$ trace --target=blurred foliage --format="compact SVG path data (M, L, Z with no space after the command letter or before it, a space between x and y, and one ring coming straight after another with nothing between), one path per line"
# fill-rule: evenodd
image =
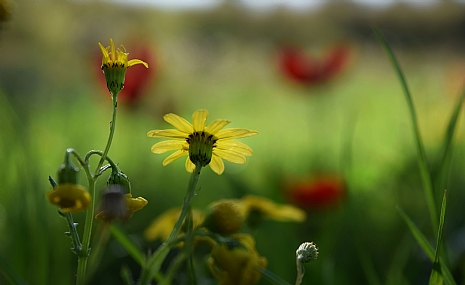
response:
M0 254L17 274L32 284L72 284L76 266L69 239L63 235L67 225L57 214L57 209L46 202L45 194L50 188L46 177L55 174L67 147L72 147L82 154L91 149L102 149L106 141L111 112L111 99L98 82L94 55L100 53L97 43L113 38L116 43L149 45L155 54L156 74L137 104L119 106L116 133L110 155L130 178L134 192L147 198L149 205L121 226L143 251L154 250L160 242L145 242L142 233L151 221L167 209L181 204L188 178L181 161L163 168L162 157L149 153L154 141L145 137L148 130L167 128L162 116L170 111L187 118L196 109L209 109L212 118L232 119L231 126L259 130L259 135L246 141L255 152L245 166L228 164L222 177L205 168L200 181L201 190L194 200L194 207L201 208L220 198L238 198L247 193L265 196L286 203L285 182L320 173L334 173L345 176L348 194L344 204L322 210L308 210L308 220L302 224L281 224L265 221L255 235L258 253L268 258L270 270L289 281L295 279L295 250L302 241L314 241L321 250L318 260L306 266L305 284L426 284L432 266L415 241L395 209L399 204L433 241L417 165L411 124L400 86L390 64L370 31L373 25L380 26L392 42L411 88L431 169L435 169L438 152L456 96L460 93L465 72L460 66L463 62L463 19L465 8L457 2L446 2L432 10L416 10L404 3L379 12L348 2L332 3L312 12L295 12L282 8L268 12L252 11L232 2L203 11L168 11L96 2L18 1L12 5L11 19L1 25L0 63ZM329 46L342 40L353 46L353 56L349 67L333 80L319 86L305 87L286 81L277 68L276 55L282 43L300 45L307 53L320 54ZM443 238L446 242L452 271L459 284L464 284L465 258L463 200L465 142L462 115L459 121L448 189L448 206ZM123 284L118 273L125 264L137 279L140 269L115 240L110 239L92 280L92 284ZM76 214L74 219L82 224L85 214ZM96 241L101 224L96 222ZM200 284L212 284L209 278ZM199 254L198 262L206 257Z

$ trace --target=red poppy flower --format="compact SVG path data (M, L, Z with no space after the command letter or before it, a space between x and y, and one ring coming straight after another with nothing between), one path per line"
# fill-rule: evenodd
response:
M287 190L286 195L290 202L304 209L319 209L337 205L343 200L346 194L346 189L344 181L340 176L321 176L308 180L292 184Z
M156 71L156 67L155 60L151 46L147 45L138 45L126 47L130 54L131 58L138 58L149 64L149 69L142 65L135 65L126 71L124 87L120 92L118 96L118 102L129 105L135 104L144 94L153 77L153 75ZM111 99L111 97L108 93L105 78L102 73L100 66L101 66L101 52L96 53L94 66L97 72L97 78L105 93L103 93Z
M313 85L325 82L339 74L347 65L350 55L350 49L344 45L338 45L329 50L320 58L309 56L300 49L295 47L285 47L280 50L278 58L278 62L281 73L289 79L297 83L304 85Z

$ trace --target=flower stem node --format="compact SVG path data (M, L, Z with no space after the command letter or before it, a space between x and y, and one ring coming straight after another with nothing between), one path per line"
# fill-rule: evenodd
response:
M125 193L131 193L131 185L128 176L121 171L119 170L117 171L112 171L107 181L107 184L108 186L113 185L119 185L125 188Z
M296 258L301 261L299 262L306 263L316 260L318 256L318 249L314 243L312 242L303 242L299 247L296 252Z
M116 48L112 39L110 39L110 46L105 48L99 43L100 48L102 53L102 65L101 67L106 79L107 87L110 92L113 96L117 96L119 92L123 89L124 85L125 78L125 74L128 67L138 64L143 64L147 69L149 65L145 62L138 59L128 60L128 54L125 48L121 44L120 48Z
M211 209L204 222L203 225L207 228L212 232L217 233L221 235L230 235L238 232L242 226L244 221L244 217L243 212L241 208L241 204L237 201L233 200L220 200L211 206Z

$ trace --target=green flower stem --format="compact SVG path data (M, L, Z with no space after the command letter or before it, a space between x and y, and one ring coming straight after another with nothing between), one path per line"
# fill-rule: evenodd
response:
M170 244L176 239L182 227L184 221L189 211L192 200L195 195L195 190L199 179L202 166L197 164L191 176L181 212L181 213L171 233L166 242L163 243L157 250L148 260L142 271L140 280L138 284L141 285L148 285L152 279L154 275L158 272L162 264L165 259L171 248Z
M303 278L305 269L304 271L304 269L300 259L298 258L296 258L297 274L297 276L295 285L301 285Z
M94 216L95 206L95 190L96 180L100 172L100 169L107 158L108 153L111 145L115 130L116 122L117 100L117 96L113 96L113 109L112 120L110 126L110 131L107 143L105 149L93 175L88 171L86 171L88 182L89 188L89 192L92 198L91 206L89 208L86 212L85 224L82 242L82 248L81 253L78 258L77 277L76 285L84 285L86 281L86 273L87 263L90 252L90 243Z
M188 214L186 218L186 223L187 227L186 236L185 249L187 253L188 260L187 261L187 267L189 279L189 284L196 285L197 285L197 280L195 272L193 256L194 243L193 226L193 219L191 207L189 207Z
M102 166L105 160L110 148L113 138L115 130L116 123L117 103L117 93L116 96L112 96L113 100L112 102L113 104L113 109L112 120L110 124L110 131L106 147L100 160L95 171L95 174L97 174Z

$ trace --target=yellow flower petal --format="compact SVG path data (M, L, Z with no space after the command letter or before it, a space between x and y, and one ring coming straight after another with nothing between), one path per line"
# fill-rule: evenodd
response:
M208 111L206 110L199 110L195 111L192 117L194 131L204 131L208 115Z
M178 150L166 158L165 159L163 162L163 166L165 166L177 159L178 159L184 156L188 155L188 151L180 150Z
M191 173L193 172L195 168L195 164L193 163L192 162L188 156L185 163L186 170Z
M98 44L101 50L103 56L102 59L102 63L109 61L109 56L107 48L103 47L104 46L99 43Z
M183 140L170 140L166 141L158 142L151 147L151 151L156 154L159 154L164 153L168 151L175 150L183 149L183 145L186 144L188 149L188 144Z
M139 64L143 64L147 69L149 67L147 63L141 60L137 59L131 59L133 60L129 60L128 63L128 67Z
M250 211L256 211L260 213L265 218L272 219L278 221L290 221L301 222L306 219L306 213L302 210L296 207L290 205L284 204L282 205L274 203L272 200L266 198L250 195L246 195L241 200L244 205L244 207L247 216Z
M115 59L115 48L113 40L110 37L110 53L111 59L114 63Z
M181 131L187 133L187 134L191 134L194 130L192 124L191 125L188 121L181 117L175 114L171 113L164 115L164 120L172 125Z
M181 131L172 129L167 129L169 130L152 130L147 133L148 138L149 137L158 138L171 138L186 139L188 135L185 133Z
M47 193L47 200L53 204L59 206L63 212L67 213L71 213L80 211L84 210L90 206L92 200L91 195L87 192L85 188L79 185L66 183L64 184L60 184L55 188L51 191Z
M207 132L214 135L225 126L229 124L230 122L231 121L220 119L216 119L218 120L215 120L211 123L205 128L205 132Z
M211 162L209 164L212 170L219 175L221 175L224 171L224 164L221 158L216 155L213 153Z
M227 150L215 149L214 152L215 154L224 159L231 162L239 164L245 164L246 162L246 158L244 155L231 151Z
M250 130L238 128L228 128L230 129L225 129L218 131L215 135L219 140L224 139L231 139L242 138L252 136L258 134L258 132L254 130Z
M253 152L251 148L247 145L243 143L237 141L229 140L222 140L217 143L217 149L225 150L229 150L246 156L252 156Z

